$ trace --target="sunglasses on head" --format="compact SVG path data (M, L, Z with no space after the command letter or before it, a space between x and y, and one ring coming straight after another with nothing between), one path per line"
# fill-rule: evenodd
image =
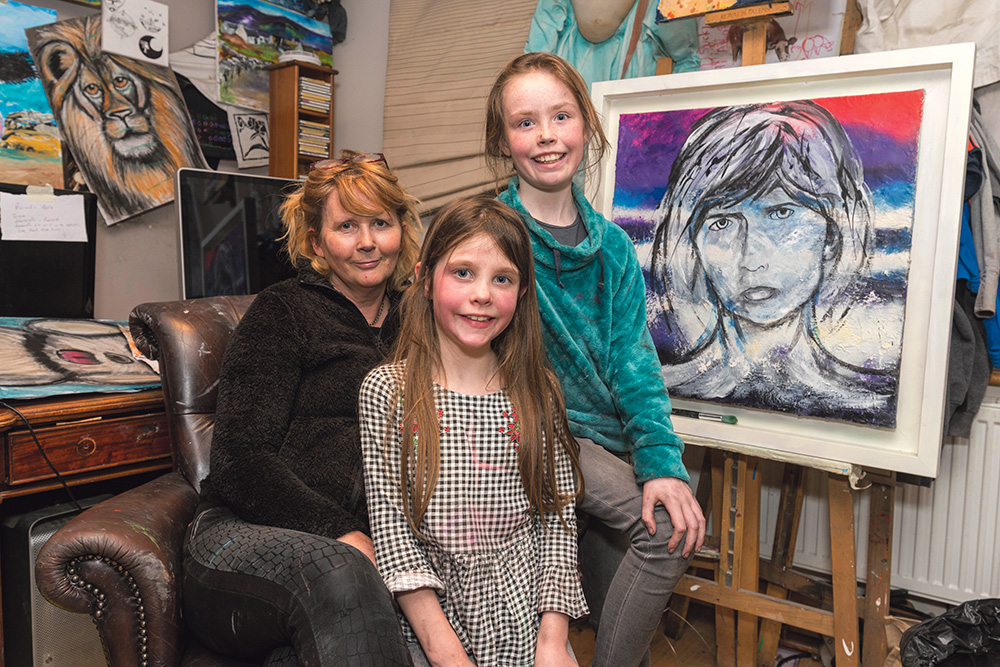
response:
M316 169L325 169L332 168L352 163L381 163L388 171L389 167L384 154L380 153L361 153L348 158L331 158L315 162L310 165L310 171Z

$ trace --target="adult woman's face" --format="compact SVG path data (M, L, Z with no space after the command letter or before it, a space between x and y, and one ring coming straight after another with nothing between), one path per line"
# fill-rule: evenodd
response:
M761 197L726 208L718 207L709 210L702 225L695 234L694 243L709 281L724 307L735 315L760 325L773 324L798 311L816 294L822 279L828 222L822 215L795 201L779 188Z
M333 286L353 300L368 291L385 286L393 274L399 256L402 237L402 225L395 215L385 210L370 216L353 214L345 210L341 204L338 191L334 189L328 197L324 210L322 226L317 235L312 238L312 246L315 253L326 260L331 268L330 280ZM368 202L362 202L364 208L377 208Z

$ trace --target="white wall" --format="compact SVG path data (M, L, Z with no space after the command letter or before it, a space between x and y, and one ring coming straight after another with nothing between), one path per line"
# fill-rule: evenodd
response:
M111 227L98 222L95 309L95 317L105 319L126 319L132 307L142 302L180 299L176 206L171 203ZM334 144L337 149L347 147L365 151L381 151L385 70L387 57L389 0L342 0L348 15L347 39L333 50L334 67L340 72L336 79ZM215 26L215 3L208 0L158 0L169 6L170 52L181 50L209 34ZM32 4L56 9L61 19L96 13L94 9L58 0L32 0ZM222 162L219 170L236 171L235 162ZM268 173L264 167L247 173Z

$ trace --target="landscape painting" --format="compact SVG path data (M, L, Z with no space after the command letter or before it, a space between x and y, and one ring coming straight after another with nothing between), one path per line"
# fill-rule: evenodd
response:
M305 51L315 54L326 67L332 64L332 42L329 25L282 6L256 0L217 0L218 48L218 77L222 102L267 112L269 105L269 74L266 66L276 63L280 54L287 51Z
M0 138L0 177L3 182L28 185L50 185L55 188L62 188L64 183L59 131L41 82L36 74L25 36L25 29L56 22L56 10L36 7L11 0L0 12L0 123L2 127Z
M925 98L923 90L893 92L705 108L623 114L619 117L612 217L634 240L647 276L650 327L671 396L721 404L891 429L896 427L900 369L916 188L918 141Z

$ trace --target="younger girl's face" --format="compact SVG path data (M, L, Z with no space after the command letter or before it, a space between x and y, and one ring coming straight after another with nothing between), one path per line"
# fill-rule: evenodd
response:
M761 197L725 208L719 206L708 211L702 225L694 235L694 243L709 281L725 308L737 316L761 325L773 324L802 308L816 294L822 279L828 222L821 214L795 201L779 188Z
M437 263L432 273L432 287L430 291L442 357L477 356L490 350L490 342L504 331L513 317L519 297L524 292L517 269L488 234L479 234L461 243Z
M511 158L523 187L545 192L559 191L570 187L573 176L582 162L587 141L585 121L571 89L549 72L537 70L513 77L506 85L502 98L504 133L501 148L503 154Z

